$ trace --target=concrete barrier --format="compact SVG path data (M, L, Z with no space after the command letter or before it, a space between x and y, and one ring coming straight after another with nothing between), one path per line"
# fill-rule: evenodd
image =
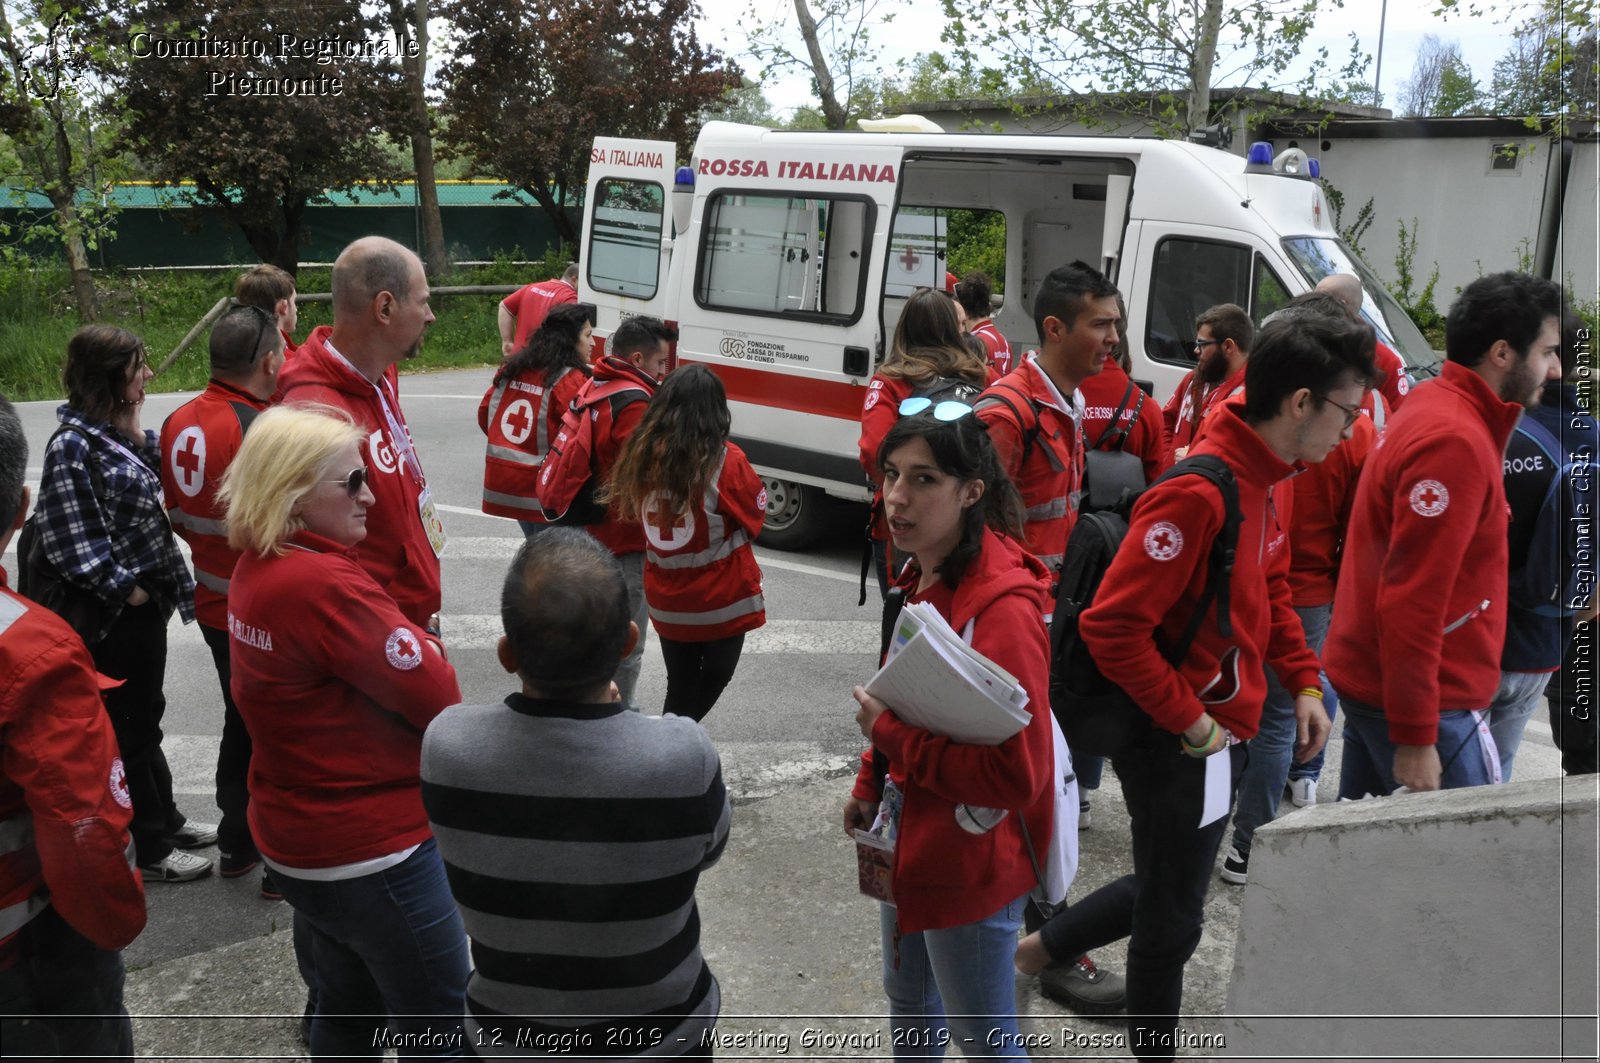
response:
M1226 1055L1274 1059L1597 1059L1597 913L1600 909L1596 776L1587 776L1315 806L1277 820L1255 834L1227 1005Z

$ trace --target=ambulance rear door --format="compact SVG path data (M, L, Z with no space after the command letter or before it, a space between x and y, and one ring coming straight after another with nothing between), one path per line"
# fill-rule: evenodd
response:
M586 189L580 258L579 299L597 307L596 359L604 353L604 340L628 317L646 315L670 320L674 317L669 280L672 239L671 195L676 165L676 143L603 137L594 140Z
M679 361L710 365L725 385L733 420L733 436L768 483L767 543L798 546L818 531L824 494L859 500L870 496L857 456L861 408L882 338L879 325L887 243L903 148L887 140L859 135L781 134L713 123L701 136L694 161L694 205L688 232L675 253L692 260L681 268Z

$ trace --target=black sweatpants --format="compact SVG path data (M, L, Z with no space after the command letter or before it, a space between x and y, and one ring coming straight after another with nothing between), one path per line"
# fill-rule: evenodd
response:
M700 721L710 711L733 676L742 652L744 633L725 638L701 642L682 642L660 637L659 644L667 674L667 690L663 711Z

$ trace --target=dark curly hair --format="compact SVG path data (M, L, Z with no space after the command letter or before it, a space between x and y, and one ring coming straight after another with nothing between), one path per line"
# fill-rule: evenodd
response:
M671 372L651 399L637 428L629 435L614 466L610 482L595 495L597 501L609 502L624 520L639 520L647 496L654 491L663 492L673 513L680 514L691 508L705 493L730 434L731 420L722 383L705 365L691 364Z
M587 362L579 356L576 344L585 324L593 328L597 320L595 305L584 303L572 303L553 308L524 346L505 361L496 372L493 383L498 384L527 370L539 371L548 379L557 369L572 368L588 374L590 370Z

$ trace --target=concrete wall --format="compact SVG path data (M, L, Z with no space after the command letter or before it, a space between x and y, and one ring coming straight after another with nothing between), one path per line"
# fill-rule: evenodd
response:
M1576 143L1568 175L1562 228L1554 268L1554 277L1562 283L1570 285L1574 296L1581 301L1600 302L1600 142Z
M1224 1026L1229 1057L1320 1059L1434 1059L1596 1059L1597 945L1597 782L1592 776L1317 806L1292 813L1255 834Z

